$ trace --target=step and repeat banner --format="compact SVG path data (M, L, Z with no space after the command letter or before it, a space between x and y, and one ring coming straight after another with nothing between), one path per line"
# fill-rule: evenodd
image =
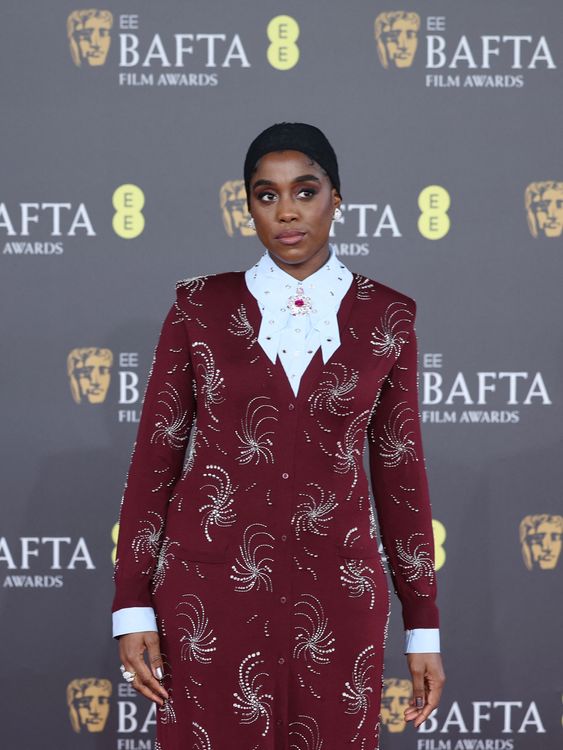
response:
M517 750L562 747L562 496L563 164L561 158L563 107L563 9L559 0L418 0L404 4L372 2L247 2L122 0L90 8L67 1L3 3L0 52L1 127L0 238L3 449L0 554L2 748L154 749L155 709L120 678L117 644L111 637L112 574L120 503L156 339L179 278L249 268L264 250L247 221L242 161L252 138L274 121L304 121L320 126L334 146L340 162L344 216L332 226L330 243L346 265L417 299L420 407L433 510L443 658L447 681L440 706L418 731L402 720L411 692L398 599L393 598L386 657L381 746L387 750Z

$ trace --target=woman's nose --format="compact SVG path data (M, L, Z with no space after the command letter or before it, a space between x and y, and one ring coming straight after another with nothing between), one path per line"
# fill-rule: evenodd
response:
M290 199L285 199L281 198L278 202L277 209L277 219L280 221L289 221L298 218L298 212L294 204Z

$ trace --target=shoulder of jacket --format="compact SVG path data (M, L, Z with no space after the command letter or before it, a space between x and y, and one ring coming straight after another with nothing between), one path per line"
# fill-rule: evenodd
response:
M414 298L404 293L399 290L360 273L354 272L357 278L359 289L359 294L361 294L363 289L365 299L370 299L376 302L383 303L386 307L391 304L398 303L405 307L414 318L416 311L417 304Z
M175 287L177 295L187 294L190 296L197 292L212 292L216 290L223 292L236 284L239 274L236 272L222 272L220 273L213 273L184 278L175 282Z

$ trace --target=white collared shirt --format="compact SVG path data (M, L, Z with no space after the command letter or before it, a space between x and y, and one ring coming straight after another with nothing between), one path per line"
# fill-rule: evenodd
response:
M325 363L340 345L340 334L337 318L338 309L353 280L353 274L335 255L331 248L329 258L321 267L300 282L277 265L266 250L257 263L245 271L245 279L249 290L257 300L262 316L261 326L258 335L258 341L272 362L279 356L293 391L297 395L302 376L317 350L321 346L323 359ZM288 307L289 298L297 294L300 286L313 308L304 314L293 314Z

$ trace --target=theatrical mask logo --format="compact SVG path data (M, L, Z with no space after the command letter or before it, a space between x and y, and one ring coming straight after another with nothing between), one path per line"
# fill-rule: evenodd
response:
M563 515L538 514L524 517L520 524L519 531L524 563L529 570L535 569L548 570L554 569L557 565L561 550L563 534Z
M379 60L384 69L393 68L399 69L411 66L417 49L418 39L418 33L421 23L419 14L414 12L394 11L380 13L376 18L374 24L374 32Z
M541 181L530 183L525 190L525 204L528 226L533 237L558 238L562 236L563 222L563 181Z
M231 237L236 233L241 236L250 236L255 235L255 231L247 226L247 222L250 217L247 206L245 184L243 180L233 180L225 182L221 187L220 192L220 204L224 227L227 234Z
M71 681L67 687L67 701L70 721L73 729L76 733L80 733L83 728L92 733L100 732L104 730L110 710L110 697L112 693L112 684L108 679L88 678L78 678Z
M105 64L111 41L110 31L113 24L113 15L109 10L86 9L71 12L67 19L67 32L72 60L77 67L81 67L84 61L91 67L100 66Z
M383 689L381 699L381 720L389 732L396 733L404 731L406 723L404 716L404 711L408 708L412 695L411 684L410 680L394 678L385 678L383 682Z
M78 404L86 402L92 404L104 403L108 390L111 377L111 369L113 362L113 355L110 349L93 347L74 348L67 357L67 371L70 383L71 392L74 400Z

